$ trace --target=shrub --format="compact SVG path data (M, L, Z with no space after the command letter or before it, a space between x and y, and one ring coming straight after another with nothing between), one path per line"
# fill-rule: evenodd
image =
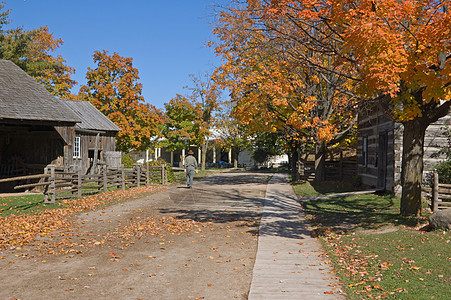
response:
M125 168L132 168L134 163L135 164L136 164L136 160L133 159L129 153L125 154L123 154L121 158L121 164L123 164Z
M447 160L449 161L445 161L437 165L436 168L439 178L439 182L442 183L451 184L451 160Z

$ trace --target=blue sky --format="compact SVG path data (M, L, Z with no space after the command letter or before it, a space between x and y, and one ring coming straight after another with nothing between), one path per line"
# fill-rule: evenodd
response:
M66 60L68 65L76 69L76 74L72 77L80 84L85 84L85 75L88 67L95 68L91 55L97 50L107 50L111 54L115 52L124 57L133 57L133 66L139 70L140 81L143 85L143 95L148 103L160 108L177 94L186 94L189 90L182 88L192 84L189 74L199 75L211 71L220 64L220 59L214 54L212 49L205 46L206 42L213 39L212 28L212 4L218 1L206 0L174 0L170 1L156 0L29 0L4 0L6 9L11 9L10 17L13 27L23 26L27 30L47 25L55 38L62 38L64 43L56 53L62 55Z

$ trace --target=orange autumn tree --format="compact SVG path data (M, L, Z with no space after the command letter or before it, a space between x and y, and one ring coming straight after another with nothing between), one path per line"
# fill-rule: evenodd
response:
M266 12L265 18L291 20L291 24L301 29L303 33L298 38L299 43L308 45L312 53L323 53L327 51L334 56L335 64L347 69L349 77L354 87L352 92L359 100L359 105L362 106L373 101L383 105L388 116L404 125L401 183L402 187L401 211L403 215L419 215L421 211L421 189L423 165L423 152L425 132L429 125L448 113L451 105L450 67L451 53L451 18L449 12L450 0L363 0L359 1L345 0L273 0L271 1L256 1ZM316 38L316 32L322 32L326 29L336 42L335 46ZM308 62L310 57L301 57L303 61Z
M110 56L106 50L101 51L96 51L93 56L94 61L98 66L94 69L89 68L86 75L87 85L81 87L79 94L80 99L89 101L98 109L117 125L122 129L117 136L117 147L119 151L141 150L147 149L150 146L151 138L159 134L158 128L163 121L161 112L151 105L144 102L142 94L142 85L137 82L139 78L137 69L133 67L133 59L129 58L123 57L116 53Z
M235 104L234 115L243 123L249 125L254 132L270 132L277 133L284 137L290 146L293 176L297 174L295 168L298 157L297 150L316 147L315 175L317 180L324 180L324 168L326 147L345 138L352 128L355 121L355 97L348 95L347 75L342 67L334 64L334 57L327 52L313 54L308 46L298 42L296 38L304 34L298 28L283 18L268 18L266 8L258 1L247 1L221 13L215 33L220 39L215 51L224 58L224 64L216 71L216 80L231 91L232 100ZM335 45L335 40L328 39L326 33L317 33L317 37ZM311 57L307 64L301 57Z
M56 96L61 97L72 98L70 90L76 83L71 77L75 72L74 68L67 66L66 61L61 55L54 56L53 52L59 48L63 43L63 39L55 39L53 35L47 27L25 31L19 28L4 30L3 26L9 23L9 15L10 11L7 10L0 13L0 58L12 61L46 87L49 92ZM4 4L0 4L0 11L4 10Z

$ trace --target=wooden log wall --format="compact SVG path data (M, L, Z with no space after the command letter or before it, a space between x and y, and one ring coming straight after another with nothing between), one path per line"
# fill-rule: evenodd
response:
M387 118L381 108L374 106L367 110L359 113L357 144L357 175L360 176L362 184L367 186L376 187L383 185L386 190L392 190L394 186L395 160L395 147L394 140L396 139L393 121ZM381 144L380 139L386 138L387 146L384 153L380 148ZM366 142L366 157L365 159L364 146ZM381 161L385 161L385 166L381 166ZM377 178L383 173L385 178ZM385 157L378 157L382 154Z

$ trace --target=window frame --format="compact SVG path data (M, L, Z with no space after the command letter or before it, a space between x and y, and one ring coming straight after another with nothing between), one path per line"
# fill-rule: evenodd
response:
M362 152L363 166L368 166L368 138L366 135L364 138L363 136L362 148Z
M79 137L75 137L74 142L73 154L73 158L79 159L80 157L81 159L81 138Z

